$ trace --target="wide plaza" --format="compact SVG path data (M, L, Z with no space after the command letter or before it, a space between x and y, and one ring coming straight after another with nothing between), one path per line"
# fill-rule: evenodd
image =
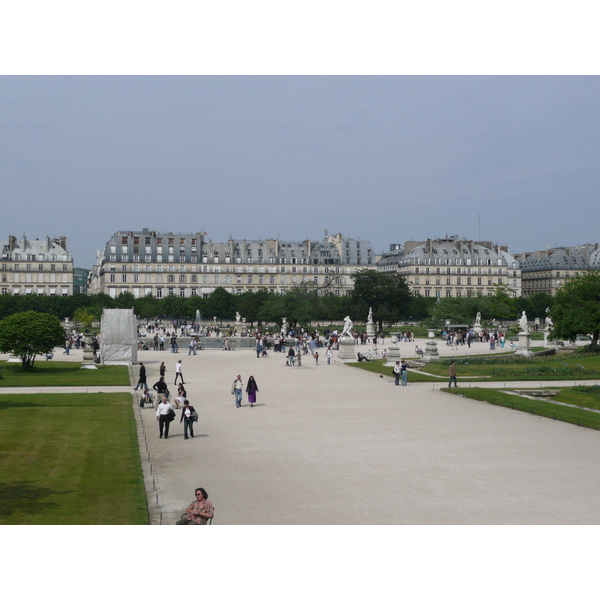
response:
M600 449L600 434L591 430L443 393L440 388L447 383L411 383L406 387L395 387L393 379L335 362L327 365L322 352L318 367L311 356L303 356L302 367L287 367L284 355L270 351L269 358L257 358L253 350L203 350L195 356L182 349L176 354L169 351L139 351L138 358L147 366L149 387L158 380L159 363L166 362L168 387L174 392L174 366L181 358L188 397L200 415L193 439L184 440L179 409L168 439L159 439L155 410L134 405L152 524L173 524L191 501L195 487L205 487L215 507L214 525L271 524L595 524L600 522L600 467L596 459ZM259 386L257 405L250 409L245 394L242 408L236 408L230 385L239 373L245 382L253 374ZM414 359L414 344L400 343L402 358ZM437 343L441 356L464 354L468 348L457 351ZM54 360L82 360L81 351L75 350L68 356L57 353ZM489 353L489 345L481 343L469 349L470 355ZM137 381L138 365L132 366L132 375ZM416 339L416 344L423 348L426 340ZM53 391L78 391L72 388Z
M173 389L175 362L181 358L188 397L200 415L193 439L185 440L178 410L167 441L159 438L154 410L141 410L153 473L151 504L158 502L164 523L173 524L192 499L195 487L204 486L216 508L214 524L590 524L600 522L600 466L595 458L600 450L598 432L446 394L438 389L444 384L418 383L395 387L392 379L332 361L329 366L321 355L318 367L311 356L303 357L302 368L285 367L285 357L277 352L258 360L253 350L222 351L209 349L190 356L182 350L179 354L149 351L138 354L148 367L150 385L157 380L159 363L166 361L168 385ZM245 396L242 408L236 408L230 385L238 373L246 383L252 374L260 387L256 406L250 409ZM400 344L403 357L414 358L413 344ZM470 354L490 352L488 344L479 344ZM440 355L457 353L439 343ZM426 340L416 340L422 348Z

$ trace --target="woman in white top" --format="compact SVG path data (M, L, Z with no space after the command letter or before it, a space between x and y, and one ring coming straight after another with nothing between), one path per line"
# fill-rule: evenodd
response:
M194 419L192 415L195 411L194 407L190 405L187 399L184 402L183 408L180 420L184 422L184 439L188 439L188 427L189 429L189 434L193 439L194 435L193 429Z

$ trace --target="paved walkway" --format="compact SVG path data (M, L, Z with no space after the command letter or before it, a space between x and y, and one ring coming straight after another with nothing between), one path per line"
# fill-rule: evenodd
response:
M195 439L184 440L179 410L168 440L159 439L154 410L142 409L140 431L145 431L141 451L153 502L157 495L165 522L173 523L193 498L193 488L204 486L216 508L214 524L595 524L600 522L600 433L439 392L442 383L418 383L396 388L392 379L337 363L315 365L314 358L304 357L302 368L285 367L285 357L272 351L269 359L257 359L255 352L206 350L195 356L149 351L138 354L149 370L149 385L157 380L160 361L166 361L169 387L173 389L175 362L181 358L188 396L200 415ZM237 408L229 387L239 372L245 381L254 374L259 387L258 406ZM439 343L440 354L457 354ZM498 387L499 383L481 382L477 386ZM153 472L148 474L147 455L151 458ZM514 387L528 387L526 382L515 382ZM490 351L483 343L480 354Z

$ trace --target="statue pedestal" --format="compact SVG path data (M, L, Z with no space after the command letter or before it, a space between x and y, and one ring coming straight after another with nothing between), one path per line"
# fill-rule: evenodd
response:
M21 358L12 354L11 354L6 361L8 363L20 363L22 362Z
M80 369L98 369L94 361L94 356L92 346L92 335L87 333L84 335L85 339L84 357Z
M366 327L366 333L369 338L374 338L375 336L375 328L373 322L367 322Z
M338 339L339 350L337 356L337 362L357 362L357 358L355 353L355 349L354 338L347 336Z
M529 332L521 331L518 335L518 342L519 346L514 355L527 356L532 356L533 352L530 349L530 341L531 337Z
M431 362L439 360L440 358L437 348L437 344L434 340L435 334L435 329L428 329L428 341L425 348L424 353L422 360L424 362Z
M396 362L400 361L400 350L397 345L398 337L398 332L396 332L391 334L392 338L392 343L388 350L388 354L387 361L384 366L395 366Z
M479 337L478 335L483 329L481 323L477 323L473 325L472 330L473 330L477 337Z

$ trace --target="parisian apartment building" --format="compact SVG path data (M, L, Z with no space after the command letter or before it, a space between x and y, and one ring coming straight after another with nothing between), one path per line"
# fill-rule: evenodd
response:
M74 261L67 249L67 240L65 236L53 239L48 236L44 239L28 239L24 234L20 240L11 234L7 240L0 242L2 249L0 264L1 284L0 289L2 294L23 295L31 294L40 295L53 295L68 296L73 294Z
M402 244L390 244L390 250L382 255L377 264L378 271L384 273L397 273L405 277L411 291L426 297L455 297L490 296L496 293L497 285L506 285L511 296L516 297L521 296L521 268L517 260L509 251L508 247L486 241L476 241L460 239L456 236L443 238L429 239L425 241L409 241Z
M519 263L522 274L522 295L526 297L542 292L554 296L560 287L571 278L579 276L590 270L600 269L600 249L598 243L589 243L578 246L550 248L515 255Z
M199 296L208 297L216 288L223 287L233 295L262 289L281 293L303 283L310 283L322 292L329 292L339 295L349 294L353 287L351 275L360 269L376 269L376 257L369 242L345 237L341 233L330 235L326 230L324 240L295 242L276 239L254 240L228 240L224 242L212 242L204 232L188 233L160 232L148 229L136 231L119 231L109 239L103 251L97 251L97 260L88 277L88 293L105 293L114 298L127 291L137 298L149 295L160 298L170 295L185 297Z

